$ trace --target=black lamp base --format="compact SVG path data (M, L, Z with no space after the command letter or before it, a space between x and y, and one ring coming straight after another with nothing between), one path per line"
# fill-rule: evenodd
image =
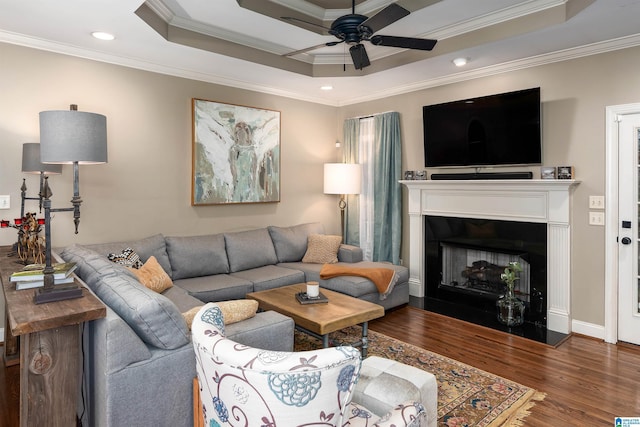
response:
M52 288L38 288L35 293L34 298L34 304L40 304L65 300L79 298L83 296L82 288L80 286L73 284L67 285L56 285Z

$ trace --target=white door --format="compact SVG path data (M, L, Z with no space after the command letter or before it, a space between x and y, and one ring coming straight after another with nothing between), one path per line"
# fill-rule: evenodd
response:
M640 114L619 115L618 142L618 262L618 340L640 345L640 273L638 259L638 249L640 237L638 228L640 195L639 187L640 123Z

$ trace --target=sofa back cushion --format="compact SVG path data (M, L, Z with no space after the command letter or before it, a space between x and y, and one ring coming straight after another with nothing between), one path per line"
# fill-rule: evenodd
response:
M172 276L173 280L229 273L229 263L225 247L225 240L224 235L220 234L214 235L195 236L177 237L166 237L165 240L168 254L172 270Z
M138 335L144 342L152 346L164 349L173 349L181 347L190 342L190 336L188 328L178 308L167 298L145 287L136 280L126 268L110 261L104 256L96 252L81 246L74 245L64 249L60 254L65 261L73 261L79 265L75 272L91 289L98 297L122 318Z
M270 235L278 258L278 262L297 262L301 261L307 250L308 236L312 234L324 234L324 226L320 223L308 223L287 227L282 227L270 226L268 229Z
M140 257L143 263L147 261L149 257L154 256L158 262L169 276L173 275L170 261L167 252L165 241L165 237L161 234L157 234L146 238L138 240L126 242L119 242L85 245L85 247L105 256L111 253L119 254L125 249L129 247L133 249Z
M266 228L241 232L229 233L224 234L228 259L231 273L269 265L276 264L278 260L270 235Z

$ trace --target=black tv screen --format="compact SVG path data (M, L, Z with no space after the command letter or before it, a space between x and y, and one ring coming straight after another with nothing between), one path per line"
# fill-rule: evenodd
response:
M426 167L436 167L510 165L519 165L542 164L541 136L540 87L523 90L427 106L423 107L424 153Z

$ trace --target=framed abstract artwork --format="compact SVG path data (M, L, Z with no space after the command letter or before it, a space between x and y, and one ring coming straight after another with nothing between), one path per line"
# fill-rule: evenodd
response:
M192 131L193 135L192 160L192 205L230 204L239 203L264 203L280 201L280 112L271 110L228 104L192 98Z

